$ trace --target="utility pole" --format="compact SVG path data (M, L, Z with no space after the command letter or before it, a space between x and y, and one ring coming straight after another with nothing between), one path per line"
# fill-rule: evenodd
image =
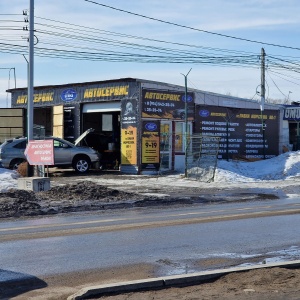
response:
M34 95L33 91L34 65L34 0L30 0L29 19L29 55L28 76L28 84L27 105L27 135L28 141L33 139L33 95Z
M184 77L185 79L185 177L187 178L187 149L188 143L187 145L188 139L188 115L187 98L187 77L190 72L192 69L192 67L186 75L185 75L181 73Z
M263 47L261 50L261 102L260 106L261 114L262 130L263 140L263 157L265 160L265 123L263 117L264 108L265 98L265 52Z

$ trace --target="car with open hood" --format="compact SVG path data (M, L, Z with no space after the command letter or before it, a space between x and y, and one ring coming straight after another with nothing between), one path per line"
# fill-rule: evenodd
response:
M74 144L68 141L61 138L49 136L42 139L52 139L54 148L54 167L70 167L74 168L76 172L81 173L85 173L91 168L99 168L100 164L101 154L97 151L90 147L84 146L78 146L79 142L88 134L94 130L92 129L87 129L80 137L75 140ZM13 169L17 169L19 164L27 160L24 153L27 143L27 137L18 137L16 138L7 140L7 141L0 145L0 165L5 168ZM35 139L41 139L40 137Z

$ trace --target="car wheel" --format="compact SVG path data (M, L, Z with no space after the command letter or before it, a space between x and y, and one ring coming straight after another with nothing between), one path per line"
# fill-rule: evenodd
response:
M89 160L85 158L81 157L80 158L76 158L73 164L73 167L77 173L85 173L89 170L90 164Z
M19 165L24 162L26 161L22 159L15 159L11 161L10 165L10 169L14 170L18 170Z

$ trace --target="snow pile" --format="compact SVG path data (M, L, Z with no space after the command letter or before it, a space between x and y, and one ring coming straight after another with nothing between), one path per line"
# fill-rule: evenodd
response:
M219 160L217 164L217 169L216 169L214 182L255 182L259 181L282 180L292 179L300 175L300 151L295 152L288 152L273 158L254 162L233 161ZM0 192L4 192L11 188L17 188L17 179L19 176L17 172L1 168L0 169ZM178 183L182 179L182 175L174 176L173 174L172 181L178 179ZM164 184L164 180L160 180L160 184ZM185 186L187 183L185 179Z
M273 158L254 162L232 161L228 161L222 160L218 161L217 166L215 177L215 182L233 181L238 182L252 182L256 181L277 180L283 180L290 179L297 176L300 176L300 151L295 152L289 152L285 153Z
M20 176L16 171L12 171L4 168L0 168L0 192L5 192L11 188L16 188L17 186L17 178L21 177Z

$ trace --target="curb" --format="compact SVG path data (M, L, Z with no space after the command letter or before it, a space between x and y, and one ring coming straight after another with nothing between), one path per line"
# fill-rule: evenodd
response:
M100 296L105 294L114 293L119 293L132 292L147 289L149 290L154 289L164 288L181 285L187 285L200 284L204 282L212 279L216 279L224 275L235 272L250 271L250 270L259 269L279 267L292 268L300 268L300 260L296 260L294 261L255 265L243 267L236 267L218 270L206 271L189 274L171 276L167 276L142 280L138 280L116 283L106 284L95 286L87 287L82 289L76 293L68 297L67 300L79 300L84 299L88 297L95 296Z

